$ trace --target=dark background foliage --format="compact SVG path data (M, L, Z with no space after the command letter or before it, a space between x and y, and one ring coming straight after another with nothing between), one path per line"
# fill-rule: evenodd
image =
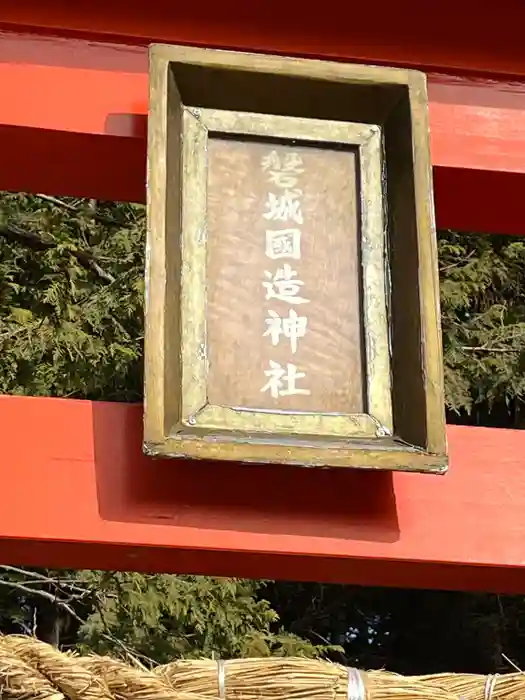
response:
M134 573L75 571L29 571L4 565L0 567L0 631L32 634L64 648L90 649L154 661L213 654L224 657L277 654L319 655L364 667L383 667L406 673L502 671L525 662L525 603L521 597L380 589L284 582L256 582L193 576L150 576ZM136 205L3 193L0 197L0 393L138 402L142 395L142 376L144 208ZM523 420L525 341L525 246L521 239L440 232L439 244L447 409L449 422L521 428Z

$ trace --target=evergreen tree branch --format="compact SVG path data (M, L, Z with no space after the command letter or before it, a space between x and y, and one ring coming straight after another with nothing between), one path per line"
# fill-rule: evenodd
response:
M89 201L91 212L90 216L92 217L94 221L106 226L123 225L116 220L106 216L102 215L96 211L96 199L90 199ZM64 201L59 198L53 196L42 194L37 194L35 196L56 206L64 208L74 213L78 213L78 210L76 206Z
M472 258L476 251L474 250L468 254L463 257L459 260L455 262L439 267L439 272L441 274L450 270L456 268L460 266L464 266L467 261Z
M5 236L12 235L23 241L30 241L45 249L57 248L56 243L52 240L44 238L41 234L21 228L13 224L9 224L0 228L0 234ZM79 263L85 267L93 270L100 277L109 283L115 282L115 278L101 267L100 263L94 255L86 251L68 249L69 253L78 260Z

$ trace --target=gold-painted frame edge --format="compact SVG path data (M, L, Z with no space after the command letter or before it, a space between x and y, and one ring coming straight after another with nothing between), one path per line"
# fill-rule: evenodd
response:
M417 198L429 196L429 202L418 207L418 237L421 244L418 257L424 263L421 270L423 329L422 348L430 393L426 405L429 436L425 451L418 451L403 443L394 455L381 439L376 450L364 449L351 443L334 451L317 444L315 463L330 466L440 473L447 471L446 440L443 404L443 377L435 361L442 358L441 339L433 324L439 313L439 296L436 273L431 269L437 255L435 241L423 241L430 229L435 228L432 201L432 185L429 158L428 110L426 104L426 77L419 72L393 68L366 66L225 51L210 52L200 48L162 45L152 45L150 49L150 101L148 125L148 163L147 188L148 220L146 254L146 294L144 416L144 452L152 456L226 460L245 462L310 463L311 447L305 452L301 448L272 445L232 444L231 440L218 437L213 445L195 436L181 435L169 438L166 428L166 414L174 411L172 397L165 394L164 378L166 329L164 319L166 314L179 312L174 301L166 298L165 214L166 204L166 149L167 75L170 64L178 62L258 72L283 72L296 77L305 77L336 82L372 84L382 83L408 85L411 102L414 152L418 153L415 170Z
M349 438L392 435L392 403L385 271L386 235L383 218L382 165L381 131L378 126L341 122L184 107L183 122L183 215L182 246L183 250L181 295L183 384L182 389L182 416L172 432L182 432L189 427L213 430L227 429L248 432L296 433ZM206 252L207 234L206 211L207 163L206 137L208 133L244 135L316 142L344 144L358 147L361 185L361 238L366 350L367 413L342 415L250 410L208 404L206 397L207 353L206 342Z

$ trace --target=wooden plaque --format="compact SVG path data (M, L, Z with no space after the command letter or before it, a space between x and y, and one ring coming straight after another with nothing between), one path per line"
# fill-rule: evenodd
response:
M216 138L208 139L207 347L208 363L207 395L209 404L267 410L285 410L318 413L356 414L365 412L358 228L357 152L350 150L331 150L312 146L289 146L279 142ZM286 368L292 364L304 375L291 386L286 374L280 378L272 366Z
M443 472L447 465L445 438L435 236L432 207L424 76L414 72L158 45L151 50L148 201L149 217L146 320L145 449L151 455L321 466L342 466Z

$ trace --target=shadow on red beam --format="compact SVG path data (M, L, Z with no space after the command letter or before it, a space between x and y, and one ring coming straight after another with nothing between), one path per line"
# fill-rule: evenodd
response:
M90 197L102 200L145 202L146 154L146 139L96 134L0 125L0 149L4 164L0 171L0 190L4 190L78 197Z
M388 0L381 0L374 5L374 21L370 22L370 10L368 4L331 2L306 6L298 0L290 0L280 4L278 17L263 3L247 3L240 0L205 1L198 3L176 3L165 0L111 0L70 1L58 0L2 0L0 24L16 31L26 27L36 32L46 31L65 36L80 36L92 40L115 40L146 45L154 41L195 44L235 49L330 57L346 60L414 66L433 70L472 71L525 75L522 28L525 21L525 8L521 0L507 0L504 9L492 4L480 13L480 5L472 0L463 0L460 6L453 0L444 0L432 7L418 0L404 0L401 8Z
M145 48L4 33L0 35L0 147L6 167L0 168L0 189L91 197L109 200L144 201L148 91L147 52ZM521 212L521 202L525 172L525 85L429 75L429 88L432 160L434 165L437 218L439 228L520 234L525 233Z
M93 197L103 200L145 202L146 137L125 137L0 125L0 145L6 165L0 171L0 190L31 192L80 197ZM462 231L489 232L525 235L525 223L520 210L525 183L525 174L493 170L475 170L434 166L434 186L438 228ZM145 118L136 117L136 130L146 128Z
M86 569L222 576L233 576L251 579L276 579L281 580L332 583L346 583L351 585L514 594L523 594L525 590L525 568L495 567L491 568L468 565L453 565L434 563L422 563L318 558L269 554L264 552L252 554L226 551L171 549L152 546L136 547L122 544L57 542L4 539L0 538L0 562L9 565L50 568Z
M520 203L525 189L525 174L521 173L492 170L468 170L464 168L433 167L434 185L437 228L466 232L507 234L525 236L525 218L523 218L523 207Z
M142 406L69 400L1 396L0 401L2 504L0 511L0 561L38 565L145 570L330 581L374 585L525 592L525 465L524 461L525 431L449 427L451 466L446 476L289 468L148 459L141 451Z

